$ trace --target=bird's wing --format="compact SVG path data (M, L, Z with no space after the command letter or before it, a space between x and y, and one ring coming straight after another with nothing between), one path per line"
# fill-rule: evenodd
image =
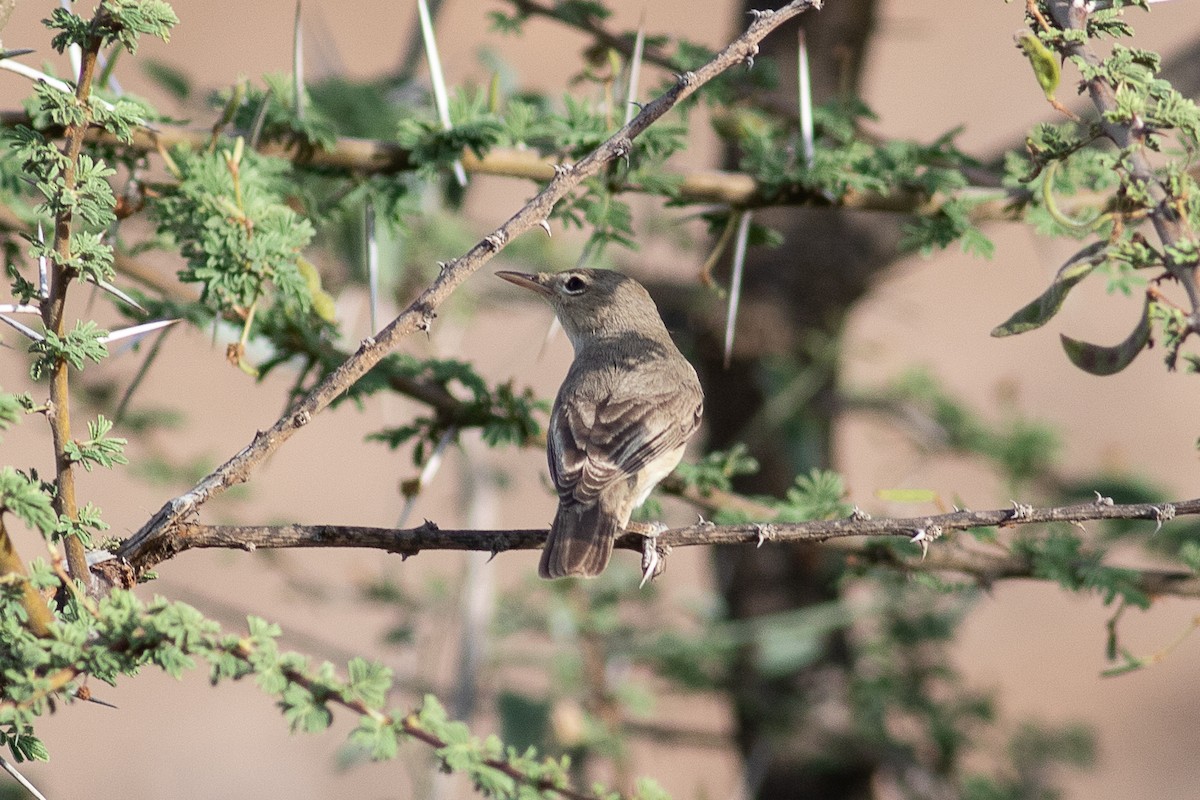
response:
M562 501L591 505L606 486L627 479L656 458L683 445L699 425L703 397L693 375L667 375L661 380L647 380L648 375L643 371L635 380L618 378L585 396L578 391L560 393L552 413L548 435L548 458L551 477Z

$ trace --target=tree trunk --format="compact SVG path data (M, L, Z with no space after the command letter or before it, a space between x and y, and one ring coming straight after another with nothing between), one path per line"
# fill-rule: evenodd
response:
M898 233L895 223L876 215L818 209L782 209L756 212L755 220L782 232L786 241L779 249L754 248L748 254L733 358L728 370L722 365L723 320L711 320L701 335L697 366L709 395L723 398L706 413L713 448L746 442L763 467L738 487L747 492L782 495L800 472L832 466L832 431L842 332L848 312L895 256ZM744 653L728 683L738 722L738 743L745 760L747 793L762 800L868 798L875 765L865 746L855 742L847 696L850 653L842 636L831 636L819 661L785 677L761 675L753 652ZM718 581L733 619L748 619L804 607L836 598L840 565L818 546L768 545L761 548L727 547L715 551ZM816 104L856 93L877 6L873 0L838 0L817 14L803 15ZM797 44L794 35L784 32L768 39L759 58L775 60L782 81L778 102L795 104Z

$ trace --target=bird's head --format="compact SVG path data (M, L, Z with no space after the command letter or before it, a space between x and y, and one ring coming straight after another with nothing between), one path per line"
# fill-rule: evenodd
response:
M646 290L635 280L616 271L597 269L577 269L554 273L525 273L510 271L496 272L497 276L516 285L532 290L545 298L552 305L563 328L576 350L593 339L614 337L630 333L645 335L667 335L656 306Z

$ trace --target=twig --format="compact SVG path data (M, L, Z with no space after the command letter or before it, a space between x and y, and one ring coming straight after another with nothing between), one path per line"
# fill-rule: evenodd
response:
M251 472L394 348L407 334L430 330L438 307L468 278L518 235L537 226L548 217L554 205L582 181L601 172L607 165L629 153L634 139L681 101L728 68L742 62L756 50L760 41L777 26L818 4L817 0L794 0L785 7L758 15L746 32L694 73L682 74L672 88L642 108L642 112L576 165L560 165L549 184L506 222L461 257L447 263L433 283L422 292L413 303L374 338L366 338L352 357L335 370L268 430L257 433L251 442L189 491L165 504L146 524L119 548L119 554L132 561L137 559L139 551L158 536L183 522L210 498L248 479Z
M777 543L816 542L871 536L934 539L947 532L989 527L1121 519L1165 520L1177 516L1200 514L1200 498L1166 504L1116 504L1090 503L1044 508L1015 507L983 511L962 510L940 515L904 518L865 518L858 514L842 519L789 523L752 523L719 525L703 522L662 532L656 539L659 548L739 544L758 546L766 541ZM128 556L132 566L140 572L190 549L217 548L253 551L258 549L332 547L379 549L409 557L426 550L483 551L493 553L541 548L547 535L547 529L481 530L449 530L428 521L416 528L400 529L327 525L241 526L186 524L159 529ZM868 546L854 545L838 549L907 569L962 572L986 581L1036 577L1031 560L1018 554L985 552L958 547L934 546L923 559L908 559ZM1149 595L1200 597L1200 577L1190 571L1134 570L1139 587ZM645 541L641 534L625 533L616 540L616 547L641 552ZM748 505L746 510L764 511L762 518L772 518L776 512Z

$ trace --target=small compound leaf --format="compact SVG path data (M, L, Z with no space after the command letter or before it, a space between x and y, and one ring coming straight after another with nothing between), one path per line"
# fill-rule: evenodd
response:
M1107 245L1103 240L1092 244L1072 256L1060 269L1050 287L1040 296L1016 312L1006 321L992 330L991 337L1002 337L1026 332L1040 327L1050 320L1061 308L1069 291L1092 272L1101 261Z
M1115 374L1128 366L1150 341L1151 331L1150 315L1151 303L1147 299L1142 317L1134 331L1120 344L1109 347L1087 343L1061 335L1062 345L1068 357L1075 366L1090 374L1104 376Z

